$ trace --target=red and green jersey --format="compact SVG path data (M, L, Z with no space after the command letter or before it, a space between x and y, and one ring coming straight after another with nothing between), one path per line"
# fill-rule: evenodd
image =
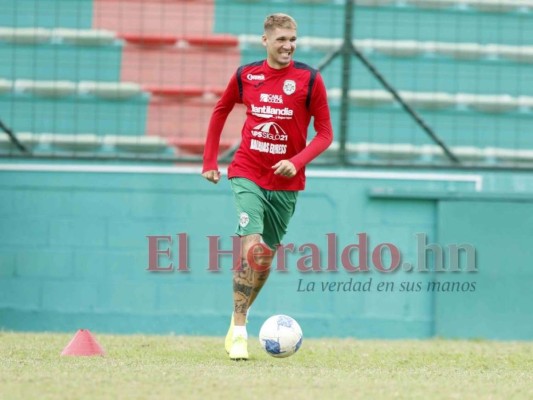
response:
M217 158L221 133L226 119L236 103L243 103L246 107L246 119L241 132L241 143L228 169L228 177L243 177L251 180L261 187L268 190L303 190L305 186L305 165L325 150L330 145L333 136L325 86L320 73L303 63L293 62L287 67L282 69L272 69L265 60L241 66L233 76L214 109L209 125L204 154L203 171L218 170ZM272 166L281 160L290 160L298 171L296 176L292 178L275 175ZM313 116L316 135L307 146L307 133L311 118Z

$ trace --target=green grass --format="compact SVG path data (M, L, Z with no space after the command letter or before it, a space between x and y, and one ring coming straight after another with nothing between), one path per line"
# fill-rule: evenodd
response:
M273 359L261 350L255 337L250 340L251 361L231 362L224 352L222 338L168 336L126 336L94 334L107 353L105 357L62 357L58 355L73 335L0 332L0 399L149 399L253 399L257 398L280 399L527 399L533 398L533 342L454 341L440 340L418 341L364 341L349 339L305 340L298 354L286 359Z

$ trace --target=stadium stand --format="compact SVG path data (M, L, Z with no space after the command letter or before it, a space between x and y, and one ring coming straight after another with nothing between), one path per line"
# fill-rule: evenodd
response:
M177 151L200 155L211 109L237 65L261 59L264 55L257 29L270 5L264 1L245 2L236 0L164 1L97 0L77 2L75 9L70 0L6 2L4 15L0 19L0 57L12 61L0 64L0 98L6 122L18 132L30 132L44 144L41 134L49 134L59 143L78 143L73 148L102 150L100 136L137 138L137 150L160 148L161 139ZM528 22L533 1L456 0L408 1L358 0L354 24L356 38L353 42L397 88L407 103L419 110L444 141L466 160L527 160L533 142L527 134L533 127L533 85L527 85L533 50L523 39L532 29ZM358 160L375 158L427 160L440 157L433 144L403 112L393 99L360 64L354 62L351 80L348 149ZM300 28L298 59L315 66L340 45L344 1L280 1L295 17L313 21L321 15L327 16L328 26L318 32L313 24L306 24ZM339 124L341 64L338 58L322 72L327 85L336 132ZM232 113L224 130L221 151L229 150L238 141L243 113ZM498 19L498 36L490 29L473 29L493 26L495 15ZM70 140L76 135L86 135L83 140ZM146 136L155 138L144 142ZM437 24L441 29L430 29Z

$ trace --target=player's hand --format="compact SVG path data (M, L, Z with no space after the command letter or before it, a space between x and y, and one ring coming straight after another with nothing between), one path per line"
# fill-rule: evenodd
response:
M215 184L216 184L219 182L220 178L220 172L216 170L210 170L203 173L202 172L202 176L209 181Z
M296 168L293 163L288 160L282 160L280 161L271 167L275 170L274 173L276 175L280 175L289 178L291 178L295 176L297 172Z

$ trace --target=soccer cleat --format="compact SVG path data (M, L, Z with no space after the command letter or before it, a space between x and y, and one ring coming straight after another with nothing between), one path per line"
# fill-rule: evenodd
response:
M234 321L233 312L232 314L230 324L227 334L225 338L225 347L226 353L228 353L229 355L232 346L233 336Z
M232 344L229 353L229 358L232 360L246 360L249 358L247 345L248 343L247 339L243 336L237 336L232 340Z
M232 345L234 325L234 314L232 313L230 324L225 339L225 347L226 353L230 354L229 353ZM248 319L246 319L246 323L248 323Z

